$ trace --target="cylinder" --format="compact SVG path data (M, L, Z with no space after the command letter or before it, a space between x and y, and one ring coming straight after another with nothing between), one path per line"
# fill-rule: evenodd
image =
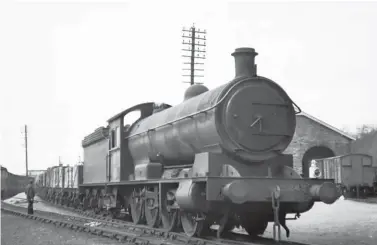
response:
M246 182L242 181L233 181L224 186L222 190L223 195L230 199L231 202L237 204L241 204L245 203L248 199L248 191L250 187L248 186Z

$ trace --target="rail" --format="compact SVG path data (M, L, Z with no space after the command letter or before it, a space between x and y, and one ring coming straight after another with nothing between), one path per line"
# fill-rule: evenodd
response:
M147 245L168 245L176 244L179 245L183 244L198 245L264 245L276 244L283 245L287 244L294 245L310 245L308 244L298 243L290 241L281 241L278 243L271 239L262 237L252 238L246 235L237 233L230 233L226 234L225 238L216 238L216 231L210 232L204 238L191 238L182 233L176 232L168 232L161 229L148 227L141 225L134 225L133 223L121 220L110 219L106 217L100 216L93 213L78 210L74 210L81 216L72 216L37 210L34 211L34 215L30 215L26 214L26 208L15 206L2 202L1 208L4 212L30 219L53 224L59 227L65 227L76 231L92 233L93 234L119 240L128 244ZM73 211L71 208L67 208L57 205L51 206L58 206L63 210Z

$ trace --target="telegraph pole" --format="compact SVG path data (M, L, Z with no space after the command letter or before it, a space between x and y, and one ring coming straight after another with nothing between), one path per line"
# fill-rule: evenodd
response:
M28 138L27 131L27 125L25 125L24 132L25 148L25 155L26 171L26 176L28 176L28 151L27 138L28 140L27 136Z
M190 75L184 74L183 76L185 77L190 76L190 82L184 80L184 83L190 83L190 85L197 84L203 84L195 81L195 77L204 77L204 75L196 75L194 71L204 71L204 69L195 69L195 65L204 65L204 62L195 62L195 59L205 59L206 36L206 30L202 30L198 29L193 25L189 30L183 28L183 34L182 36L183 40L182 44L187 45L182 51L186 52L182 57L190 59L190 62L184 62L183 65L190 65L190 68L185 68L182 70L190 70Z

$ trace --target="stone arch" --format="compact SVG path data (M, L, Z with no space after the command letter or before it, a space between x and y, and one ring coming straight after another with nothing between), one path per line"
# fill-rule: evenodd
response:
M317 145L309 148L304 154L302 158L302 176L304 177L308 177L309 175L309 169L311 160L321 158L331 157L335 156L335 152L329 147L324 145Z

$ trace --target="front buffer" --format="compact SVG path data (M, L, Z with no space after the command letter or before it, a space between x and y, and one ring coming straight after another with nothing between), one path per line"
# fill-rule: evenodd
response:
M287 214L291 213L296 214L295 219L301 215L299 214L310 210L313 206L314 202L323 202L327 204L332 204L339 198L340 194L332 180L308 179L295 179L260 177L195 177L188 179L182 180L176 193L176 202L179 206L181 210L190 213L190 217L182 217L182 225L185 230L186 219L194 219L190 222L205 222L212 224L214 220L221 220L215 223L219 224L218 237L224 231L230 230L237 226L241 225L250 235L262 235L267 226L268 222L274 222L274 239L280 240L280 224L285 229L288 238L290 232L285 223ZM191 227L192 230L199 232L202 230L196 230Z

